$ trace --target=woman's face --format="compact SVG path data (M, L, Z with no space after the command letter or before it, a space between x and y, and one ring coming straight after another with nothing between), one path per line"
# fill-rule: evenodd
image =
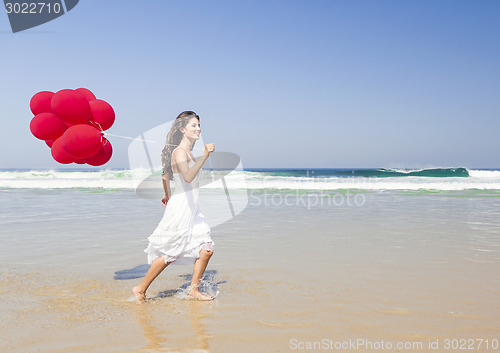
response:
M188 123L184 129L184 136L190 139L191 140L198 140L200 137L201 130L199 120L195 117L194 117L190 119Z

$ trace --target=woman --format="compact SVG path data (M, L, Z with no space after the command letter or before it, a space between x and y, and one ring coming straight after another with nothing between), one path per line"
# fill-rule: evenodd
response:
M134 296L138 302L144 302L146 295L146 291L154 279L170 264L194 264L194 268L191 283L188 292L188 296L201 300L213 300L213 297L203 294L198 289L199 283L213 253L213 242L210 236L210 229L198 207L198 191L200 171L204 163L215 148L214 144L207 144L202 155L196 161L191 153L194 145L199 138L201 130L198 115L191 111L184 111L176 118L167 137L166 145L162 153L163 175L163 184L165 192L162 202L166 207L163 217L153 234L148 238L149 244L145 251L148 255L148 262L151 266L141 284L132 289ZM175 188L172 196L170 189L170 180L174 180Z

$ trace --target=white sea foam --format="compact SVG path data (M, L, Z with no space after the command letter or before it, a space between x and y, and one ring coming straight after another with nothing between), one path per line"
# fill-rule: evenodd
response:
M86 172L78 171L67 172L50 170L46 171L38 171L34 170L26 171L0 171L0 188L22 188L45 189L78 188L93 188L116 189L135 189L139 183L150 175L150 172L144 169L137 169L135 170L113 170L91 171Z
M266 173L235 170L224 177L224 182L220 180L204 185L203 188L212 189L222 189L226 187L230 189L276 189L327 190L350 189L373 190L464 190L470 189L489 190L500 190L500 170L469 170L470 177L449 177L443 178L410 176L377 178L369 177L319 177L273 176ZM148 169L139 168L131 170L70 171L59 171L55 170L41 171L34 170L26 171L0 171L0 188L7 189L25 188L34 189L51 189L72 188L95 189L136 189L141 182L152 174ZM162 189L160 183L157 188ZM205 175L210 179L210 174ZM155 174L160 175L159 170Z
M496 178L500 180L500 170L469 170L469 174L471 177L478 178L485 178L492 179Z

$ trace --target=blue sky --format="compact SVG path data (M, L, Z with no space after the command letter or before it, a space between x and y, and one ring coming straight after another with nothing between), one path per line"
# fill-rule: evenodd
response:
M217 151L227 151L239 154L245 168L437 167L500 168L500 103L500 1L371 1L295 1L166 1L82 0L70 13L38 27L12 34L6 13L0 16L0 39L2 46L0 109L2 128L0 132L0 168L24 168L45 169L67 167L55 162L45 144L31 135L29 100L38 91L86 87L113 106L117 115L115 124L108 133L133 137L174 118L183 110L194 110L200 115L204 142L215 142ZM127 148L130 140L109 137L114 149L113 158L103 168L128 168Z

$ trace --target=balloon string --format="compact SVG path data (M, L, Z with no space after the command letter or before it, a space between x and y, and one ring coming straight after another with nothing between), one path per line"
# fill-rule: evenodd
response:
M89 121L91 125L95 126L95 127L97 126L101 133L101 143L103 143L104 137L104 131L100 124L94 121Z
M156 141L154 141L142 139L137 137L138 138L126 137L128 136L123 136L112 134L102 131L102 133L106 136L111 136L116 137L133 140L137 140L146 142L155 143L159 143ZM202 151L205 149L203 148L193 148L193 150L198 150ZM168 145L173 146L177 146L179 145L171 144L165 144Z
M110 134L106 132L103 131L103 134L106 136L112 136L122 138L133 140L138 140L147 142L156 143L158 142L156 141L147 140L138 138L133 138L125 136L116 135L114 134Z
M93 121L89 121L90 124L98 127L98 129L102 132L104 132L103 128L101 126L98 122Z

